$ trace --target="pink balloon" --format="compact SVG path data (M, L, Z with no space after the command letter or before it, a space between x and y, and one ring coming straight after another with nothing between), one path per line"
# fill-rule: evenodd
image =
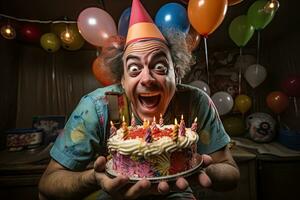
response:
M300 75L291 75L283 80L281 84L282 90L289 96L299 97L300 95Z
M105 11L101 9L95 7L91 7L86 9L81 12L77 20L77 22L78 28L80 33L86 41L96 46L102 46L105 41L106 40L110 37L116 35L117 35L117 31L115 23L112 17Z

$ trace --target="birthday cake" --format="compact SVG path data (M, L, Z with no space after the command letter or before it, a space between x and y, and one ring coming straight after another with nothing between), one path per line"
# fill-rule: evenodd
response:
M135 122L131 122L131 126L129 126L123 121L122 127L117 130L111 122L111 136L108 140L108 148L111 156L112 168L117 174L125 175L129 177L142 178L160 177L172 175L192 169L197 165L196 152L196 145L199 138L198 134L195 132L197 124L194 122L191 128L186 128L182 118L179 125L175 119L175 124L171 125L164 125L160 118L160 123L156 125L155 118L152 123L146 121L143 125L136 125Z

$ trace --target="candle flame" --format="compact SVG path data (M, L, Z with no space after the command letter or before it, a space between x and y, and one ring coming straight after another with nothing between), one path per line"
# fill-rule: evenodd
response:
M181 120L183 120L183 113L181 116Z
M153 120L153 122L156 122L156 119L154 115Z
M196 124L197 120L197 116L194 121Z
M122 119L122 121L125 122L125 118L123 114Z
M111 126L114 126L114 124L111 120L110 122Z
M177 118L175 118L174 123L175 125L179 124L177 122Z

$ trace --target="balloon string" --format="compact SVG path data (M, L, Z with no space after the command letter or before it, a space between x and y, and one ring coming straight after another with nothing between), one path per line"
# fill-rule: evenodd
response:
M277 114L277 119L280 129L281 127L281 119L279 114Z
M295 110L296 116L298 116L298 109L297 102L297 98L294 96L293 98Z
M207 84L210 85L209 82L209 70L208 61L208 57L207 42L207 37L204 37L205 51L206 66L207 74Z
M242 69L242 67L240 64L239 69L238 79L239 81L239 90L238 88L239 92L239 96L241 93L241 75L242 71L241 73ZM242 47L240 47L240 56L242 56L242 51ZM240 58L243 59L242 57Z
M257 64L259 64L260 60L259 61L260 57L260 44L261 46L260 42L261 44L260 39L261 41L260 34L260 30L258 30L257 33Z

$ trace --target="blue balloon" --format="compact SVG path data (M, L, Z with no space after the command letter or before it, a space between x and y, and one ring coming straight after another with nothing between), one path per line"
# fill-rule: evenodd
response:
M130 17L131 12L131 8L129 7L123 11L120 17L118 24L118 34L125 37L127 36L128 29Z
M190 25L185 7L177 3L168 3L161 7L158 11L155 17L155 23L162 32L163 32L165 28L169 29L168 28L180 30L181 32L188 33L190 26Z

